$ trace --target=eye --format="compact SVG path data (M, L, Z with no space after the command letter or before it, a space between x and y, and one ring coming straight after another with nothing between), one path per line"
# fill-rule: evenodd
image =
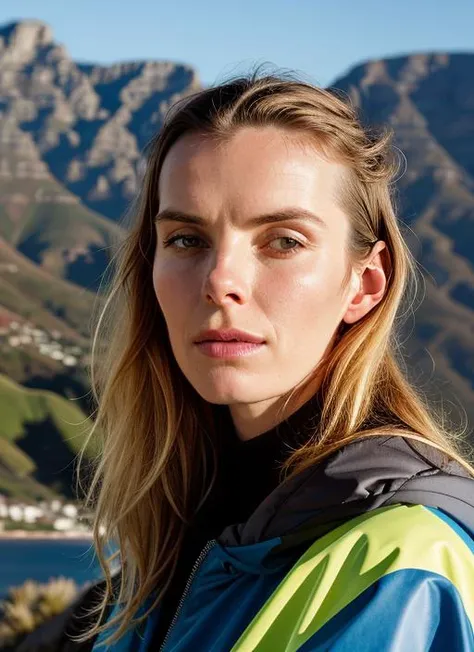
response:
M271 241L273 242L280 242L283 246L280 248L278 247L274 250L282 254L290 254L295 252L303 246L299 241L293 238L286 236L280 236Z
M205 241L199 236L192 234L182 234L173 236L163 241L164 248L171 247L181 253L191 250L203 249L207 247ZM294 238L287 236L278 236L270 241L267 246L275 253L281 256L287 256L297 253L304 245ZM273 243L280 243L280 246L273 247Z
M163 241L163 245L165 248L170 246L178 250L184 251L185 250L197 248L203 248L202 246L203 240L199 236L193 235L177 235ZM182 244L178 245L179 241Z

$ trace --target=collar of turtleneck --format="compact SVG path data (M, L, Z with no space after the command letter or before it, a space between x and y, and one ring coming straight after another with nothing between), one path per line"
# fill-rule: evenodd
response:
M234 427L229 406L214 406L214 414L218 427L219 436L223 446L244 448L248 451L265 447L269 442L272 446L275 442L286 442L291 449L305 442L314 431L318 424L320 412L318 401L318 395L314 395L283 421L262 433L250 439L243 440L239 438Z
M212 536L216 536L227 526L245 522L265 498L280 485L281 475L281 466L295 448L305 443L316 429L319 416L318 400L315 395L285 420L274 427L249 440L240 440L234 427L228 406L213 406L216 426L218 470L214 487L207 501L196 517L196 525L209 531Z

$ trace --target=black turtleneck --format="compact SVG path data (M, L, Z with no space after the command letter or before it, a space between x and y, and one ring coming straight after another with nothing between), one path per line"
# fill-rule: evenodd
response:
M258 506L279 485L281 474L281 465L289 455L292 449L305 442L313 431L318 412L315 397L302 406L284 422L254 438L244 441L239 439L234 428L228 407L215 406L215 413L218 441L218 466L216 480L210 494L190 525L181 550L178 564L171 584L160 606L160 617L150 649L159 649L170 625L194 563L207 542L218 537L227 526L245 522Z

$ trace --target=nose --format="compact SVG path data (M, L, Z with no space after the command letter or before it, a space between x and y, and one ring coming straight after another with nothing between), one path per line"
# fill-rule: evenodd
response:
M247 302L250 294L249 269L235 247L233 252L228 252L217 253L213 256L206 274L204 282L203 291L205 301L220 306L231 304L243 304Z

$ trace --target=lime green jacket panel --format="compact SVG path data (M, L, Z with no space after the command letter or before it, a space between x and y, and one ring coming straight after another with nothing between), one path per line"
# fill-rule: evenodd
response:
M398 570L417 569L438 574L449 580L458 590L470 621L474 627L474 566L472 552L454 530L422 505L396 505L379 509L351 520L316 541L298 561L241 636L231 652L255 652L266 650L296 651L330 620L369 587L383 577Z

